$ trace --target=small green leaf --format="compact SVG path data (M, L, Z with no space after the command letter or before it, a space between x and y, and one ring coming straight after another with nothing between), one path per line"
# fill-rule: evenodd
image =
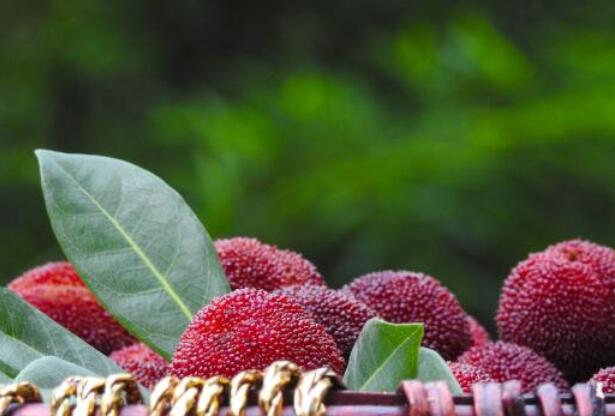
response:
M45 401L49 401L49 396L52 390L63 382L67 378L71 376L97 376L97 374L74 364L53 356L46 356L33 361L27 365L17 376L14 381L16 383L24 381L30 382L34 384L40 389Z
M445 381L453 394L461 394L462 392L459 384L451 372L447 364L438 353L428 348L422 347L420 349L418 369L417 379L424 382L435 381Z
M100 156L68 154L39 150L37 154L40 165L43 191L48 212L54 232L65 254L106 309L132 334L169 360L179 338L194 313L213 298L230 290L209 236L203 226L179 194L152 173L124 161Z
M366 323L351 353L344 380L349 389L360 391L395 391L401 381L416 378L419 350L423 335L423 324L395 324L386 322L377 318L373 318Z
M100 375L82 367L66 361L54 356L45 356L33 361L24 368L15 378L15 382L29 381L41 388L51 389L58 386L62 381L71 376L98 376Z
M32 362L42 357L51 355L55 356L101 375L108 375L122 371L113 362L75 335L63 328L54 321L28 304L16 295L4 288L0 288L0 370L10 377L14 377Z

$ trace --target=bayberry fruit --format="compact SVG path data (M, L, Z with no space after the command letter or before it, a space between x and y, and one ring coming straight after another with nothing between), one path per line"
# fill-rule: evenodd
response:
M471 393L473 384L486 382L492 382L492 379L486 371L473 365L454 362L449 362L448 365L454 377L455 377L464 393Z
M356 279L343 289L376 311L381 318L394 323L402 323L419 322L424 324L425 330L424 345L437 351L447 360L453 360L470 346L472 341L466 314L453 294L432 277L421 273L402 271L384 271L365 275Z
M327 366L340 374L344 368L344 360L333 338L328 334L323 326L315 322L310 314L296 302L284 296L253 289L242 289L217 298L197 313L181 337L171 363L171 373L179 377L191 376L210 377L216 375L233 376L240 371L250 369L263 369L277 360L289 360L307 370Z
M514 268L504 283L496 319L500 337L503 340L527 346L544 356L561 369L571 383L585 381L599 369L615 363L615 283L615 250L586 241L574 240L553 245L542 252L533 254Z
M135 377L136 381L148 388L153 388L157 382L168 374L169 370L169 365L162 357L145 345L141 343L137 343L123 348L112 353L110 357L117 365Z
M559 370L545 358L527 347L499 341L495 343L489 343L481 346L473 347L460 356L457 363L473 365L483 370L496 382L503 382L511 380L519 380L523 392L530 392L542 383L553 383L562 390L568 389L568 384Z
M376 312L358 300L341 292L314 285L297 285L281 289L274 292L294 299L310 313L316 322L324 326L327 331L335 340L342 352L347 358L363 326L369 319L377 316Z
M228 279L232 289L249 288L261 289L269 291L297 284L306 284L325 285L324 281L314 265L299 254L292 251L279 249L272 245L265 244L254 238L234 237L236 238L216 240L214 244L223 269Z
M136 342L136 340L109 315L99 303L93 294L84 284L72 265L66 262L55 262L46 264L30 270L11 282L8 286L10 290L97 349L106 354Z

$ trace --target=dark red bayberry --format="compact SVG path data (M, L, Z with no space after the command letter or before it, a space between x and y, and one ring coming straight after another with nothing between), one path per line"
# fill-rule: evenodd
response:
M529 347L543 355L561 369L571 383L585 381L600 368L615 363L615 283L615 253L613 249L585 241L573 240L553 245L542 252L533 254L514 268L504 283L496 319L501 339Z
M148 347L140 342L123 348L110 354L110 358L124 370L133 375L139 383L148 388L153 388L157 382L168 374L169 370L169 365L163 358Z
M522 392L529 392L540 384L549 382L553 383L562 390L568 388L568 384L559 370L545 358L528 348L510 343L500 341L495 343L489 343L481 346L473 347L460 356L457 363L473 365L483 370L496 382L503 382L511 380L517 380L521 382Z
M425 326L425 335L423 344L437 351L447 360L453 360L471 345L471 339L469 325L464 312L454 295L444 287L435 279L425 274L405 271L384 271L365 275L356 279L343 289L373 309L385 320L396 323L422 322Z
M288 250L282 250L272 245L265 244L254 238L236 237L235 238L218 240L214 243L222 266L229 281L232 289L249 288L261 289L269 291L297 284L306 284L325 285L324 281L314 265L299 254Z
M316 322L324 326L329 334L334 338L343 355L348 356L365 322L370 319L377 316L376 312L354 298L341 292L314 285L296 285L275 291L274 293L286 296L295 300L309 312Z

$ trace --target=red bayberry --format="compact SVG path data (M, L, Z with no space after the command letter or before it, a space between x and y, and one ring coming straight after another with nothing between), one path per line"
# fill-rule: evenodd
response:
M296 302L284 296L253 289L242 289L217 298L197 313L181 337L171 363L171 372L178 377L193 376L208 377L216 375L232 376L243 370L252 369L262 369L277 360L290 360L305 369L311 369L328 366L338 373L343 372L344 360L332 337Z
M454 362L449 362L448 365L453 375L459 383L459 384L464 393L470 393L472 392L471 388L473 384L493 381L492 379L486 371L473 365Z
M148 347L140 342L123 348L110 354L110 358L124 370L133 375L138 382L144 386L151 389L161 379L169 373L169 365L163 358Z
M10 283L8 288L29 303L81 338L94 347L106 354L137 341L109 315L98 302L91 291L84 285L81 279L72 266L66 262L56 262L37 267L28 271Z
M471 338L466 315L454 295L444 287L435 279L425 274L405 271L384 271L365 275L356 279L343 289L352 293L356 298L375 310L385 320L396 323L420 322L425 325L425 336L422 344L438 351L446 360L453 360L471 345Z
M600 370L595 374L593 376L590 381L596 383L598 382L602 384L602 392L611 394L615 392L615 367L608 367Z
M329 334L332 335L338 346L344 355L348 356L365 322L377 315L373 310L354 298L341 292L314 285L296 285L275 291L274 293L283 295L294 299L310 313L316 322L324 326Z
M263 243L256 239L241 237L218 240L214 243L222 266L229 281L232 289L249 288L261 289L269 291L296 284L308 284L325 285L324 281L314 265L299 254L288 250L281 250L274 246Z
M547 358L562 370L571 383L585 381L600 368L615 363L615 273L615 250L585 241L573 240L551 246L543 252L530 255L528 259L518 264L511 272L505 282L500 299L496 320L501 339L530 347Z
M467 318L469 325L470 332L472 340L472 346L476 346L483 345L491 341L489 334L485 328L472 316L468 315Z
M540 384L549 382L553 383L561 389L566 389L568 385L560 371L545 358L528 348L514 344L499 341L495 343L489 343L481 346L473 347L460 356L457 363L473 365L482 369L496 382L503 382L511 380L520 380L523 392L529 392Z

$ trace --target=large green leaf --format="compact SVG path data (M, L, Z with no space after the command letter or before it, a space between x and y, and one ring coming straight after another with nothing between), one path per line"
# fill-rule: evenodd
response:
M58 386L67 378L71 376L97 376L98 374L76 365L53 356L45 356L34 361L27 365L17 376L13 382L17 383L25 381L35 384L40 390L46 402L48 402L53 389Z
M418 366L417 379L424 382L437 381L445 381L453 394L461 394L462 392L459 384L451 372L447 364L438 353L428 348L420 347L419 362Z
M107 375L122 372L112 361L75 335L68 331L39 311L5 288L0 288L0 371L12 378L32 362L44 356L55 356L101 375Z
M395 391L402 380L412 379L416 377L419 350L423 335L423 324L394 324L375 318L366 323L351 353L347 369L344 378L346 384L351 390L366 391Z
M85 155L75 155L39 150L37 154L40 165L44 197L54 232L68 259L72 262L106 309L130 332L168 359L172 355L178 339L194 314L214 297L229 291L228 284L206 230L179 194L153 174L127 162L105 157Z

